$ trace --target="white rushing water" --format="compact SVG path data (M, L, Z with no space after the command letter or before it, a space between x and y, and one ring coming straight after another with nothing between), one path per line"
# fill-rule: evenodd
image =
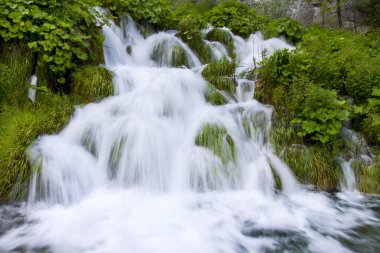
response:
M254 82L243 78L239 79L237 91L230 103L223 106L214 106L207 103L204 97L207 85L199 73L201 63L194 53L172 33L160 33L144 38L138 31L131 19L120 27L113 24L103 29L106 66L115 73L115 96L78 108L68 126L59 135L39 137L32 149L33 164L40 166L32 179L28 204L25 209L28 222L7 232L0 237L0 253L20 249L24 252L111 253L187 252L191 253L254 252L351 252L338 238L350 239L349 230L361 224L371 224L377 222L370 213L357 203L342 210L335 202L322 193L307 191L296 181L288 167L275 155L269 142L272 108L253 100ZM267 55L280 48L293 48L280 39L264 40L259 32L246 40L233 35L239 64L237 75L260 61L264 50ZM223 161L210 150L195 145L196 136L207 123L225 127L226 131L223 141L223 149L227 154L229 141L233 141L236 151L236 158ZM191 68L170 68L172 47L182 47ZM214 42L215 57L220 58L228 52ZM162 58L153 60L152 55L157 46L164 47ZM275 190L280 181L281 191Z

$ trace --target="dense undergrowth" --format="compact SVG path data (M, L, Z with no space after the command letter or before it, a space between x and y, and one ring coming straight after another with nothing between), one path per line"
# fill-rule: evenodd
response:
M22 196L31 170L27 161L28 148L39 135L57 133L69 120L75 105L94 102L113 93L112 74L98 65L104 62L103 56L101 26L107 23L108 17L118 20L121 15L129 15L148 31L176 29L179 37L195 52L203 63L208 63L202 74L209 84L205 95L207 102L220 106L232 98L236 88L235 71L236 65L233 39L224 27L245 38L256 31L261 30L266 38L282 36L297 47L294 51L281 50L261 62L257 77L255 97L261 102L273 105L276 111L271 136L275 150L293 170L298 179L305 184L312 184L323 190L338 189L340 173L338 156L344 148L340 135L343 126L347 126L362 134L370 145L372 154L377 154L380 144L380 38L378 31L378 20L369 6L366 23L374 30L365 34L356 34L348 31L306 27L261 3L253 7L231 0L172 1L168 0L70 0L66 1L50 0L0 0L0 202ZM224 130L212 125L207 125L197 138L196 144L210 149L224 161L231 160L235 153L233 143ZM359 161L354 165L360 191L380 193L380 160L372 164L364 164ZM218 60L213 58L211 48L204 40L222 42L229 54L229 59ZM31 74L38 75L38 82L36 103L30 102L27 98ZM175 48L172 61L174 66L189 66L180 48ZM207 34L201 32L209 23L215 28ZM96 6L109 8L109 15L96 10ZM228 160L220 149L222 144L228 148Z

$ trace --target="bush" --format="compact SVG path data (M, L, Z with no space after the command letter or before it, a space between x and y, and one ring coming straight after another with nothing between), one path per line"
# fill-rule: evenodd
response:
M105 97L113 95L113 74L108 70L103 67L97 66L85 66L78 70L73 76L72 94L79 103L88 103L96 101L101 99Z
M271 21L268 25L264 27L263 33L265 38L271 38L276 37L283 36L290 42L294 44L300 42L302 38L302 36L304 32L302 24L298 22L295 20L288 18L283 18L279 19L275 19Z
M299 136L305 137L309 139L323 143L334 141L337 137L341 130L344 122L348 120L350 114L347 102L338 98L335 91L329 90L316 86L310 86L305 95L305 99L302 104L301 112L290 122L294 124L300 124L300 126L296 127Z
M235 34L244 37L249 37L253 32L261 30L266 21L264 18L258 16L255 11L246 4L243 4L238 1L234 0L225 0L227 1L222 1L219 5L210 10L205 16L206 21L212 25L217 28L227 27Z
M93 9L100 4L97 0L72 0L64 1L26 0L12 1L0 0L0 37L7 42L10 41L24 41L28 43L28 47L38 54L39 63L46 65L56 78L58 83L62 84L66 83L70 72L80 65L90 60L95 54L90 53L91 49L101 47L101 37L99 33L100 26L104 23L103 17Z
M103 5L112 11L117 18L124 15L130 15L135 21L143 23L147 23L161 29L170 28L174 23L170 5L167 0L132 0L134 1L126 0L103 0Z

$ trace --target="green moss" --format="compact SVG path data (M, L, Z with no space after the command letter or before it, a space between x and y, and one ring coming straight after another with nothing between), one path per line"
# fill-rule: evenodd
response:
M35 140L39 135L56 133L67 123L73 111L73 107L71 103L67 98L49 94L40 94L37 103L32 105L26 105L21 107L13 106L4 106L0 115L0 186L0 201L5 201L22 197L25 195L27 188L27 182L31 173L27 157L28 148Z
M264 138L270 137L265 135L265 131L269 122L269 120L265 111L260 111L253 114L243 116L243 126L247 137L254 138L256 138L264 132ZM266 140L263 141L266 142Z
M230 57L233 59L237 58L236 57L236 54L234 50L234 41L231 34L227 31L222 29L213 29L206 35L206 39L210 41L214 41L219 42L225 46L226 47Z
M236 89L236 82L234 74L235 68L235 63L229 61L225 59L222 60L217 62L215 62L211 63L205 67L205 68L202 73L203 77L211 84L217 89L220 90L226 91L232 93L234 93Z
M231 161L235 161L236 157L236 149L235 144L231 136L228 134L226 129L216 124L206 124L198 134L195 141L196 145L199 146L204 147L211 150L215 155L219 157L224 165Z
M213 105L219 106L220 105L226 104L227 102L226 98L221 94L221 92L216 89L211 85L209 85L207 90L205 94L205 98L207 102Z
M113 77L112 73L103 67L97 66L87 66L80 69L73 75L74 79L72 86L72 93L76 100L82 103L87 103L95 101L111 95L113 94Z
M167 65L167 64L171 67L179 67L183 66L190 67L190 66L185 50L181 47L177 45L170 45L171 43L169 41L165 40L155 46L151 58L160 65Z
M193 50L201 61L205 64L214 61L214 59L211 47L204 42L202 33L199 31L184 31L186 32L181 32L178 36Z
M172 56L171 62L173 67L178 67L185 66L189 67L189 64L185 50L182 47L178 46L173 46L172 51Z
M2 44L0 42L0 52L2 52L0 59L0 103L4 102L16 104L21 103L27 101L27 91L29 84L30 78L32 74L34 59L33 55L26 45L20 43Z

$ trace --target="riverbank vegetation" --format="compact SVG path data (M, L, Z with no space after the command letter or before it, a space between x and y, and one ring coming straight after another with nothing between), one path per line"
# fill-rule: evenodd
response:
M28 148L39 135L57 133L69 120L75 105L97 101L112 94L112 73L99 65L104 64L101 27L108 22L106 18L113 18L117 21L121 15L129 15L147 30L154 31L173 29L178 31L177 35L195 52L203 63L210 63L201 73L210 84L205 98L214 105L223 105L235 90L234 70L236 66L233 39L224 27L245 38L257 31L262 31L265 38L282 37L297 47L292 51L286 50L278 51L258 64L259 68L249 76L257 78L255 96L260 102L275 106L272 134L272 142L276 151L293 170L298 179L305 184L312 184L323 190L336 190L339 186L339 156L344 156L345 145L341 137L342 127L348 127L363 135L370 147L370 152L375 162L371 164L365 163L353 155L360 190L373 193L380 193L380 165L378 152L380 145L380 46L379 24L375 9L364 5L360 7L369 14L365 21L370 29L365 33L303 25L279 12L273 13L270 6L257 5L252 7L233 0L172 1L168 0L71 0L63 1L49 0L0 0L0 202L22 196L25 192L30 170L27 160ZM231 59L214 60L210 48L203 39L220 42L225 45ZM30 85L30 78L34 73L38 78L36 102L32 103L26 96ZM215 28L207 34L201 32L209 24ZM207 137L215 132L219 136L224 131L213 131L209 129ZM96 7L108 8L110 12L106 14ZM187 65L180 57L178 66Z

